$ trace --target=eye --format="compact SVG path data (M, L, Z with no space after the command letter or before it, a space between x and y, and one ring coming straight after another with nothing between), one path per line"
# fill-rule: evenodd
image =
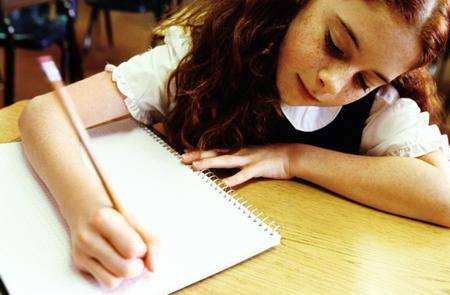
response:
M365 81L364 77L363 76L360 72L359 74L357 74L356 78L358 85L362 88L365 93L366 93L369 88L370 88Z
M327 52L332 56L336 58L343 58L345 54L341 49L336 46L332 39L330 29L328 29L325 34L325 41Z

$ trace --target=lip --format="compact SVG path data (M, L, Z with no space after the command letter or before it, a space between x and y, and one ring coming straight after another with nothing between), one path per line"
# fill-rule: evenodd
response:
M307 98L307 100L313 101L316 102L320 102L313 96L312 96L304 84L302 80L299 75L298 73L297 75L297 80L299 87L300 92L303 96Z

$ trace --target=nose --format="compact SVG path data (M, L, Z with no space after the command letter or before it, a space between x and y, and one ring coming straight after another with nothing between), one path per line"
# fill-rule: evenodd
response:
M343 65L335 65L319 70L317 77L318 83L317 91L316 92L317 96L331 96L336 95L340 93L344 87L347 80L348 73L348 68Z

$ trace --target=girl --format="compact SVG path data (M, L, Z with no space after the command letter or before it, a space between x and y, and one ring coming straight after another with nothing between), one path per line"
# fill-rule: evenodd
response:
M173 147L190 150L182 160L197 170L212 168L241 168L238 173L223 180L231 187L255 177L286 179L297 177L310 181L358 202L392 213L450 227L450 172L448 139L437 127L444 128L441 102L425 66L438 55L446 42L449 25L447 0L382 1L356 0L337 1L333 0L205 0L194 2L165 25L165 44L135 57L117 67L108 64L105 71L68 87L87 127L128 115L149 125L163 120L165 133ZM91 177L81 157L80 146L53 93L33 98L24 111L19 122L24 146L29 160L55 197L71 230L74 262L80 269L93 275L103 286L115 287L123 278L138 275L145 265L151 270L152 253L134 230L111 205L99 181Z

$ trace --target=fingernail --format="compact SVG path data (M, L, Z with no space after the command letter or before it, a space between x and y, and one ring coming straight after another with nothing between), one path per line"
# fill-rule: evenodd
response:
M199 162L192 162L191 167L191 168L193 171L197 171L198 169L198 165L197 167L198 163Z

